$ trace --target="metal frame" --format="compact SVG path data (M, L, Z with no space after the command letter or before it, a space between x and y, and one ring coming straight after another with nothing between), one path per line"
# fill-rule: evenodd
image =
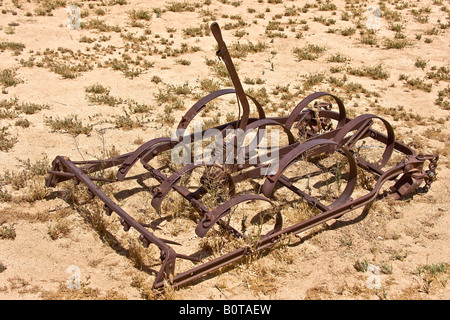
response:
M235 89L225 89L214 92L201 99L190 108L182 118L177 129L186 129L195 116L202 111L209 102L225 94L236 94L243 115L239 120L214 127L225 135L227 128L247 130L275 125L281 127L288 137L288 144L279 148L280 161L276 174L264 175L260 171L266 165L260 162L228 165L201 164L206 167L218 167L224 174L222 178L230 193L230 199L211 210L201 202L204 191L201 187L193 193L179 183L180 176L188 174L201 165L192 163L168 176L148 163L162 152L173 149L182 139L193 139L195 133L187 137L178 134L175 138L158 138L148 141L134 151L107 160L73 161L63 156L56 156L46 178L46 187L56 187L58 183L71 179L86 186L91 197L98 197L104 204L105 214L110 215L114 212L120 217L125 231L134 228L140 235L143 246L154 245L160 249L162 265L154 281L154 288L163 288L167 280L175 287L188 284L218 269L231 264L249 255L269 249L287 235L300 233L331 219L336 219L346 213L371 203L379 197L382 186L388 181L395 181L389 195L396 199L410 195L424 184L421 190L427 191L435 178L438 156L417 154L413 149L396 140L391 125L385 120L375 115L365 114L352 119L346 116L345 107L339 98L328 93L320 92L309 95L297 105L289 116L267 118L261 105L252 97L245 94L217 23L213 23L210 28L219 45L217 55L225 63ZM162 202L170 190L175 190L189 201L202 218L198 222L194 232L202 238L217 224L229 230L234 236L246 238L222 219L230 214L232 207L247 201L263 201L271 203L272 195L277 185L290 190L315 208L319 209L320 213L304 221L284 228L281 212L276 213L274 227L250 246L245 246L207 262L202 262L196 257L177 253L172 245L181 245L175 241L158 237L137 221L102 191L96 181L110 183L124 180L130 170L138 161L160 185L155 190L152 205L156 210L160 210ZM327 206L295 186L283 172L300 158L308 160L315 156L332 154L336 152L341 154L348 160L349 170L346 186L340 197ZM351 149L356 142L365 138L374 139L385 146L380 163L372 164L361 159L358 153ZM372 190L363 196L353 199L352 195L356 184L358 167L375 176L376 182ZM234 186L237 182L255 178L264 178L260 194L233 194ZM187 259L200 264L189 270L175 274L176 259ZM114 180L90 176L91 173L118 166L117 176ZM389 169L384 169L394 151L404 155L405 159ZM318 98L330 97L337 103L338 111L331 111L332 103L317 103ZM387 134L382 133L370 127L376 118L384 124ZM306 140L296 139L291 131L294 126L306 134ZM255 104L259 118L251 118L248 98ZM334 129L328 125L332 121L338 124ZM306 108L311 102L315 102L314 107ZM423 168L429 162L428 169Z

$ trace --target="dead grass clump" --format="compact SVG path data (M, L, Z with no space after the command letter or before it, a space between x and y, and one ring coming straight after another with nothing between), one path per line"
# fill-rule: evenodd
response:
M81 22L81 29L96 30L102 32L109 32L113 31L119 33L121 32L121 28L118 26L112 26L105 23L107 22L97 19L89 19Z
M156 263L160 263L161 262L155 259L155 252L153 252L152 247L145 248L140 241L135 238L131 238L133 239L128 239L128 258L130 258L138 269L142 269L144 266L148 266L152 265Z
M220 230L221 231L211 230L201 240L199 245L201 250L204 250L215 258L225 254L242 247L246 246L245 240L237 238L228 232Z
M297 47L292 50L294 54L298 60L298 61L307 60L317 60L320 56L322 54L326 51L326 48L321 46L310 44L303 48L299 48Z
M438 68L435 66L434 65L431 69L431 71L427 72L426 75L428 79L433 79L437 83L440 81L450 81L450 67L448 67L442 66Z
M57 219L55 224L50 224L48 227L48 234L52 240L54 240L68 236L70 232L70 222L66 219Z
M389 38L384 41L384 45L386 49L402 49L411 44L409 40L405 38L400 38L389 39Z
M31 203L36 201L45 199L45 197L47 197L49 193L49 189L45 187L44 180L42 177L39 179L33 180L32 182L28 183L27 188L24 195L22 199L27 202Z
M52 118L52 116L45 118L45 124L51 127L52 130L57 131L61 131L66 132L72 135L76 135L83 134L88 135L92 131L93 127L92 125L85 125L78 119L77 115L73 115L61 119L58 117L55 119Z
M448 278L448 264L442 262L423 265L418 267L415 273L419 278L417 291L429 294L434 290L438 288L446 287Z
M16 86L18 84L23 83L23 80L17 78L17 73L15 69L5 69L0 71L0 84L4 87L3 90L4 93L5 88L10 87Z
M438 92L438 97L435 101L435 104L441 107L446 110L450 110L450 85Z
M4 225L0 226L0 239L5 239L14 240L16 236L16 232L15 229L14 224L10 224L9 226Z
M87 187L81 184L75 184L71 181L65 181L67 182L62 182L60 186L60 190L62 194L62 198L65 202L74 207L77 207L83 203L85 203L88 199Z
M90 103L91 102L96 103L104 105L108 105L113 107L118 105L122 103L124 101L120 98L117 98L110 95L110 89L101 85L101 84L97 83L90 86L86 87L85 86L86 97Z
M405 80L405 86L414 89L422 90L426 92L431 92L432 86L432 84L430 83L425 83L424 80L423 80L418 77L411 79L406 75L402 74L399 80Z
M2 52L5 50L9 50L13 51L14 55L18 55L22 52L25 47L25 45L21 43L17 42L13 42L3 41L4 42L0 42L0 52Z
M53 15L52 11L59 8L64 7L65 7L67 3L66 0L39 0L35 2L39 4L38 5L34 10L36 15L41 16L53 16Z
M13 191L16 190L23 190L20 197L13 198L11 193L5 190L2 190L2 201L26 201L31 203L35 201L44 199L48 195L49 191L45 186L44 181L44 176L50 167L47 157L45 155L44 158L32 163L29 159L25 161L20 160L19 162L24 169L18 172L6 171L3 176L0 177L0 184L9 188Z
M441 129L437 128L427 128L423 134L426 138L439 141L442 142L450 141L450 136L444 133Z
M312 208L309 204L304 201L299 200L293 202L288 205L287 204L282 206L282 212L284 223L287 226L296 224L306 220L310 218L319 213L319 210L316 208Z
M176 12L193 12L197 9L196 8L202 7L200 3L191 3L187 1L179 2L174 2L176 1L172 2L168 2L170 3L166 5L166 9L167 11Z
M142 9L138 9L140 10L133 10L128 12L130 19L134 20L143 20L147 21L151 20L152 14L150 11Z
M66 284L60 284L59 288L55 291L51 291L45 290L41 293L41 298L44 300L123 300L127 298L124 295L114 290L109 290L103 293L97 288L93 288L89 287L89 280L81 282L79 289L74 289L68 288Z
M141 294L144 299L151 300L180 300L184 299L182 289L175 289L169 281L165 281L164 287L164 291L158 290L159 289L154 289L147 279L148 277L142 273L137 274L133 275L131 285L139 289Z
M230 52L230 55L234 58L242 58L246 57L249 53L256 53L263 52L269 47L266 43L259 41L256 44L249 42L245 44L238 42L232 43L229 48Z
M350 73L348 74L364 77L368 77L375 80L383 80L388 79L390 75L387 71L385 71L382 64L380 64L373 67L352 68L350 67L346 70Z
M117 246L119 242L113 234L108 230L111 224L105 217L104 212L104 205L99 199L94 199L94 200L84 205L76 206L78 212L84 220L98 235L101 240L106 243L111 247Z
M330 299L332 295L332 293L329 289L327 285L317 285L308 289L307 289L306 293L305 300L317 300Z
M6 127L2 127L0 133L0 151L7 151L11 149L15 144L18 141L16 137L11 137L9 133L8 132L8 128Z
M252 261L252 264L248 264L247 267L248 269L246 273L248 274L243 281L251 291L258 295L263 294L267 296L275 295L278 289L277 282L277 275L279 275L279 265L274 266L270 264L266 261L268 259L262 259L260 260Z

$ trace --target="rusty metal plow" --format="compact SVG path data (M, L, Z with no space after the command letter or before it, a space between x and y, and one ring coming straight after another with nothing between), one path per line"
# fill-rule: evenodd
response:
M270 249L285 236L300 233L331 219L337 219L348 212L367 205L382 196L391 196L397 200L418 191L427 192L436 175L437 156L417 154L413 149L396 140L391 125L385 120L375 115L365 114L350 120L341 99L328 93L318 92L305 97L293 110L290 115L282 117L266 117L263 108L255 99L244 92L217 23L212 23L211 30L218 43L217 55L224 61L234 86L234 89L223 89L207 95L192 106L181 119L174 137L158 138L148 141L134 151L107 160L73 161L63 156L56 156L46 181L46 187L54 187L62 181L73 180L86 186L91 197L97 197L104 205L105 215L118 214L125 231L133 228L140 234L139 238L144 247L155 246L160 250L161 266L154 281L153 288L163 288L167 281L177 288L199 279L250 254ZM197 213L194 232L200 238L207 236L214 228L219 229L236 239L242 239L241 246L216 257L204 257L200 254L180 254L173 248L181 243L157 236L122 208L101 189L105 183L115 183L128 179L127 174L139 162L160 185L153 187L152 207L159 212L170 191L175 191L190 203ZM185 130L198 114L214 99L227 94L236 95L242 114L238 120L214 127L215 136L234 143L229 149L227 142L215 149L216 161L186 163L168 174L153 164L153 160L165 152L172 152L176 147L186 148L194 142L196 136L207 135L208 130L185 135ZM243 203L267 203L271 219L260 219L259 224L264 224L269 220L275 220L272 226L251 239L245 233L230 222ZM258 131L273 126L278 127L288 140L282 145L260 148L261 140L256 136L251 142L257 149L268 150L266 154L255 154L255 149L238 141L236 132ZM289 193L291 198L290 203L301 202L307 204L313 214L301 221L288 222L278 201ZM203 201L211 192L211 186L224 189L223 195L212 208ZM183 184L183 177L188 177L198 170L203 172L194 190ZM113 167L119 167L115 179L108 179L91 174ZM176 272L176 264L180 259L193 261L194 266L186 271ZM371 161L362 155L367 148L373 152L384 149L378 161ZM356 187L362 178L373 182L367 189ZM345 182L345 188L338 188L338 192L331 191L327 185ZM240 190L237 186L244 182L253 182L257 187ZM251 117L249 100L255 105L257 117ZM269 164L263 160L275 154L277 159ZM391 180L391 189L382 191L383 184ZM338 108L333 112L331 102L317 102L326 99L336 104ZM374 129L375 123L384 128L383 132ZM392 164L394 156L402 158L396 164ZM336 162L333 166L327 163L327 158ZM242 156L238 162L237 155L240 151ZM370 149L371 142L378 147ZM312 165L315 169L305 173ZM306 184L298 184L302 179ZM317 178L325 175L324 179Z

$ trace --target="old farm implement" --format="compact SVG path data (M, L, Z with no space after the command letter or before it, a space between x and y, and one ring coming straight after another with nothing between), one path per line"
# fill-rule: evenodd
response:
M219 90L207 95L194 104L181 119L173 136L156 138L145 143L134 151L104 160L74 161L64 156L56 156L46 179L46 187L56 187L58 183L69 180L84 185L91 198L101 202L106 215L117 214L125 231L135 229L143 246L155 248L160 257L160 265L155 273L154 288L163 288L167 281L176 287L190 283L250 255L272 248L288 235L296 235L331 219L337 219L346 213L370 204L380 197L387 196L399 199L419 191L427 191L436 174L438 156L418 154L411 148L395 139L393 129L387 121L373 114L363 114L352 119L347 116L345 107L339 98L329 93L317 92L306 97L287 116L267 117L263 108L256 99L248 95L244 91L217 23L212 23L211 30L218 43L217 55L226 66L234 88ZM137 177L151 180L154 185L148 187L146 195L152 195L151 205L159 215L156 223L142 223L114 200L102 189L109 184L122 184ZM195 214L190 215L192 226L184 240L167 239L170 233L164 233L163 224L159 225L169 194L181 196ZM206 130L188 131L197 116L214 100L225 95L236 96L239 113L238 119ZM225 252L209 253L189 245L192 239L202 240L212 234L223 238L220 246L225 247L228 242L238 243ZM189 148L208 135L213 147L208 158L198 158ZM176 165L161 165L157 158L169 152L177 161ZM272 135L278 127L278 143L267 144L270 126ZM98 173L115 169L115 176L107 178ZM300 202L310 213L300 218ZM141 175L130 176L130 170L143 170ZM283 200L289 207L289 216L280 204ZM253 234L249 234L246 224L254 225ZM180 218L175 212L171 220ZM140 201L145 206L148 202Z

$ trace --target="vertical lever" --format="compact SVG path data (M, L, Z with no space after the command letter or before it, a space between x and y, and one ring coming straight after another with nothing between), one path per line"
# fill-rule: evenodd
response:
M243 114L239 122L239 128L245 131L248 122L250 111L249 104L247 98L240 81L234 65L225 43L223 40L221 31L219 26L217 22L213 22L211 25L211 31L217 42L219 47L218 51L216 53L224 62L227 68L228 72L230 76L238 98L241 103L243 110Z

